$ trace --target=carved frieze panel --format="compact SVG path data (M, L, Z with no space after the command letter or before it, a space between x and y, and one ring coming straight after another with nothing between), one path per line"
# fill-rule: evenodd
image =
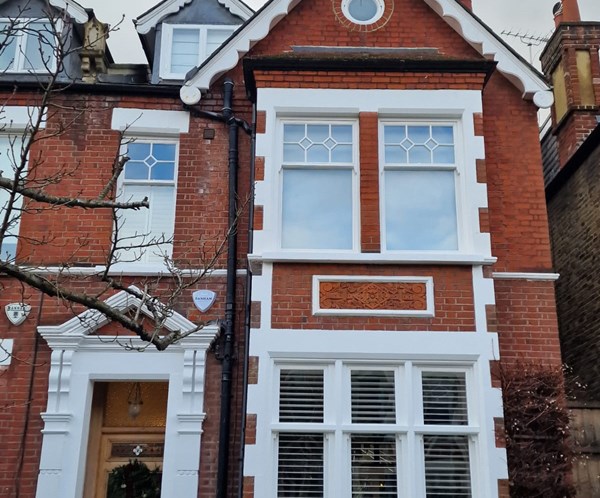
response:
M433 279L429 277L372 277L314 276L313 287L313 312L317 314L362 315L422 316L429 317L434 315L433 290Z

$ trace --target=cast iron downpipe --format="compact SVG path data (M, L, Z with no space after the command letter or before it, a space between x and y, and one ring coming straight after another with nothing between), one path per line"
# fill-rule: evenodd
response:
M229 233L228 244L225 319L223 325L222 367L221 388L221 406L216 498L225 498L227 493L230 438L232 370L233 364L233 346L234 336L237 269L237 189L239 125L233 114L232 105L234 82L228 78L224 83L224 97L223 116L226 120L229 131L229 152L228 156L229 172L229 184L228 227Z
M194 115L207 118L227 124L229 135L228 168L229 181L228 190L228 210L227 275L226 286L225 319L221 322L222 342L219 358L222 362L221 389L221 411L220 422L216 498L226 498L228 482L231 412L231 399L236 302L237 260L238 205L237 200L239 152L239 132L240 128L248 134L252 134L252 127L242 119L236 118L232 110L234 82L228 78L224 82L224 100L221 114L207 111L189 106L184 107Z

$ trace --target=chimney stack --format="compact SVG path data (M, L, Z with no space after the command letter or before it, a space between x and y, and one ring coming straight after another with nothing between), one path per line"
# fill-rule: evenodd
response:
M542 69L544 73L551 82L554 89L555 102L552 111L553 133L557 136L558 142L560 167L562 168L577 149L598 124L598 117L600 113L600 65L598 48L600 44L600 22L581 22L577 0L563 0L554 6L553 12L555 17L556 29L541 55Z

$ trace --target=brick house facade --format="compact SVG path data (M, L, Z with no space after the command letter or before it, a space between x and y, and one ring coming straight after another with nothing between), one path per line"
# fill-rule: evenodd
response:
M564 361L569 368L567 378L570 391L569 405L573 415L573 438L583 455L575 467L575 479L580 497L596 496L600 491L600 462L597 456L600 442L596 434L600 425L600 384L597 365L600 324L598 318L600 309L597 302L598 288L598 206L600 196L597 187L600 171L600 21L581 21L576 2L572 2L571 13L559 13L556 19L556 29L542 55L543 71L554 80L556 103L553 109L551 122L542 140L544 155L544 171L554 267L562 275L556 284L557 308L562 353Z
M240 221L237 269L250 278L238 277L232 381L228 481L219 483L222 373L217 357L224 345L211 349L217 327L210 327L166 351L128 351L97 339L119 334L119 327L100 319L92 335L56 301L26 292L32 315L18 328L5 321L1 332L14 357L0 377L9 454L0 477L0 487L9 497L84 496L98 485L117 455L102 468L89 456L105 447L137 450L122 434L146 435L141 450L162 445L163 496L234 496L274 498L301 489L306 497L385 496L433 497L450 489L453 496L508 498L508 476L503 437L502 391L493 370L532 361L555 368L561 363L554 300L554 272L551 264L536 111L553 103L547 82L470 13L470 1L440 0L271 0L252 17L241 2L166 0L138 18L137 28L150 62L149 80L109 82L119 74L113 64L69 89L64 102L83 100L91 111L74 117L77 126L40 144L48 168L74 156L87 166L69 179L73 190L89 187L84 178L103 178L122 130L148 149L175 144L177 152L172 256L192 266L201 264L197 241L210 240L227 230L228 125L210 118L222 116L224 79L234 81L233 113L254 126L252 138L240 133L238 199L250 198L251 223ZM87 240L78 253L81 286L99 286L93 277L114 226L110 217L62 211L22 218L21 235L58 234L61 249L19 246L16 254L39 266L51 267L74 241ZM140 383L146 407L148 388L156 387L154 413L163 413L163 422L140 429L122 421L110 402L123 399L122 382ZM190 291L182 295L167 329L191 327L198 320L222 318L225 313L225 258L199 286L218 292L217 304L204 316L194 308ZM158 271L151 260L120 268L125 282L134 284ZM15 95L3 86L11 107L33 106L35 91L24 82ZM21 286L5 278L2 306L21 300ZM118 293L106 298L122 310L135 305ZM198 49L190 55L183 48L192 38ZM48 131L68 117L47 120ZM198 68L186 72L191 59Z

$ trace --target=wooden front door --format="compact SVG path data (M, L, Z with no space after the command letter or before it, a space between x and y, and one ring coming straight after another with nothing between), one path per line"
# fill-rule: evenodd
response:
M94 387L94 392L90 422L90 432L84 494L84 498L160 498L168 386L167 383L149 382L140 384L143 403L139 415L133 418L128 415L127 405L132 383L118 382L97 382Z

